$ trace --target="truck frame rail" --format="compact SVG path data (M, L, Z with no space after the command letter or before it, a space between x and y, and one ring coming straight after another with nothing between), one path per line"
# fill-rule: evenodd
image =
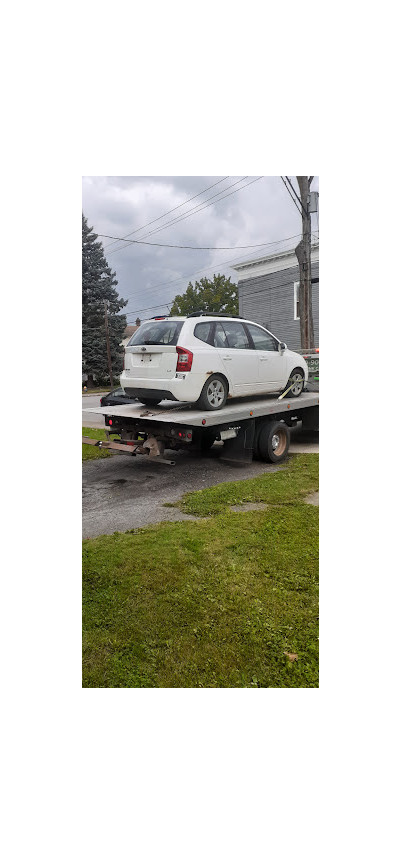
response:
M306 428L318 430L319 393L303 392L298 398L267 396L230 400L221 410L205 412L186 403L167 402L151 408L140 403L85 409L85 413L103 415L105 420L106 440L97 440L85 437L84 443L117 452L147 455L152 460L172 465L176 462L164 458L164 449L176 450L189 447L206 450L217 440L224 442L221 460L248 463L256 456L267 461L278 462L285 458L289 449L290 427L295 425L301 420ZM120 434L120 440L114 442L110 438L111 433Z

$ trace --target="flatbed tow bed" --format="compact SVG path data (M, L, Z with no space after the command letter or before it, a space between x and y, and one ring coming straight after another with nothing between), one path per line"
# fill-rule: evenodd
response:
M100 414L105 417L106 441L83 437L83 442L97 447L136 455L140 453L148 456L153 461L174 465L174 461L163 458L165 449L176 450L188 447L206 451L217 439L224 442L221 459L229 462L249 463L255 456L269 462L281 462L287 455L290 439L290 427L295 426L300 419L306 429L318 429L319 393L303 392L299 397L293 398L288 394L282 398L274 395L230 400L222 409L215 411L205 411L184 403L166 401L155 407L147 407L141 403L85 409L87 413ZM110 440L110 434L120 434L120 440Z

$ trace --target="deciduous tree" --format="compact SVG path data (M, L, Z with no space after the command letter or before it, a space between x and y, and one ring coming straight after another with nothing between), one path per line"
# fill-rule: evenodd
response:
M234 315L238 315L238 286L231 282L231 278L220 274L214 275L213 280L204 277L200 281L196 281L194 285L190 281L186 292L182 295L177 295L174 299L170 315L187 315L197 311L211 312L215 314L222 313Z

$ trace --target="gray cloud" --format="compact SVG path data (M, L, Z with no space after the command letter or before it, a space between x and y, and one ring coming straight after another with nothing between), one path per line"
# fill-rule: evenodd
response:
M183 177L83 177L83 212L96 233L122 237L176 207L174 212L132 235L132 239L145 239L150 243L165 243L198 246L222 246L233 247L274 241L301 234L301 218L280 178L276 176L267 176L219 202L216 197L206 209L181 219L192 207L199 207L214 195L228 195L255 178L250 176L239 185L229 188L240 176L232 176L182 207L183 202L220 180L224 175ZM197 251L124 244L101 238L109 265L117 274L119 295L129 300L126 310L129 321L166 311L175 295L184 291L189 281L220 272L237 280L237 274L226 262L252 258L273 251L275 247L232 251ZM162 230L157 229L172 219L182 220ZM293 248L296 242L292 240L276 248ZM314 179L312 189L318 189L318 178ZM297 190L296 178L291 179Z

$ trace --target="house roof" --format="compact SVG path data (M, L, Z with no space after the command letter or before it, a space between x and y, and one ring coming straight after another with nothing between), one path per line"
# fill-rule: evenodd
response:
M123 334L123 338L129 338L135 333L139 326L135 325L127 325Z
M252 276L265 275L299 265L294 249L279 253L274 253L253 259L244 261L231 265L234 270L243 275L244 278L251 278ZM311 249L311 262L319 261L319 243L313 243Z

